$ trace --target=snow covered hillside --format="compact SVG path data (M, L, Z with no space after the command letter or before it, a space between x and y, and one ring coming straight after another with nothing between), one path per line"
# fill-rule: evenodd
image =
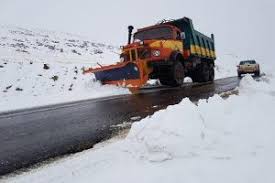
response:
M97 62L104 65L117 62L119 49L113 46L97 43L78 36L66 33L61 33L39 30L31 30L10 26L0 26L0 95L1 99L0 104L0 111L42 105L71 101L90 98L94 98L103 96L129 93L126 89L117 88L112 86L101 86L97 83L93 82L91 75L82 75L82 67L96 66Z
M164 110L157 112L153 115L133 124L131 129L126 138L109 144L102 145L96 148L72 155L18 176L7 178L8 182L65 182L113 182L146 182L150 183L185 182L197 182L214 183L218 182L239 183L247 182L254 183L264 182L271 183L275 182L274 167L275 155L274 140L275 118L273 114L275 102L275 78L270 74L256 82L250 75L243 78L238 89L238 95L234 95L225 100L217 95L207 100L202 100L196 105L185 99L178 105L171 106Z

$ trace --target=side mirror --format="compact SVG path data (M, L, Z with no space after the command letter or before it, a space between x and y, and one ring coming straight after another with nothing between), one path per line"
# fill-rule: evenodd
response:
M180 35L180 36L183 41L186 37L185 32L181 32Z

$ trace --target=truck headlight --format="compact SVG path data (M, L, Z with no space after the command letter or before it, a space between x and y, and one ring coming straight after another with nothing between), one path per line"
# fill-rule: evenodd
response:
M152 54L154 57L159 57L161 53L159 50L154 50L153 49Z

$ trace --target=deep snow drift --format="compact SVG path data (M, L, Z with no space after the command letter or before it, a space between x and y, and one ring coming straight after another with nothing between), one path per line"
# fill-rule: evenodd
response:
M109 144L64 158L55 162L6 180L13 182L109 182L191 182L233 182L237 183L250 182L260 182L271 183L275 181L274 168L275 154L274 139L275 119L274 115L275 95L275 79L273 75L268 75L257 82L249 75L242 79L239 89L239 95L233 95L225 100L217 95L207 100L202 100L196 105L185 99L178 105L170 106L165 110L161 110L153 115L133 124L129 133L126 138Z
M29 107L56 103L72 101L112 95L129 93L128 90L111 86L102 86L98 83L93 82L93 75L82 75L82 67L96 66L97 62L104 64L109 64L117 61L119 49L112 46L94 42L78 36L65 33L61 33L39 30L29 30L16 27L6 26L0 26L0 95L1 99L0 104L0 111Z

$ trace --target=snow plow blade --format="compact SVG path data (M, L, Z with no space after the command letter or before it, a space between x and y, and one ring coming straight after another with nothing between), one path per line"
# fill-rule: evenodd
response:
M106 66L100 66L100 68L90 68L86 70L84 70L84 74L87 73L94 73L96 80L100 81L103 84L109 84L130 88L134 88L138 89L144 85L147 82L148 78L148 74L146 70L144 62L140 61L141 62L127 62L119 63L114 65Z

